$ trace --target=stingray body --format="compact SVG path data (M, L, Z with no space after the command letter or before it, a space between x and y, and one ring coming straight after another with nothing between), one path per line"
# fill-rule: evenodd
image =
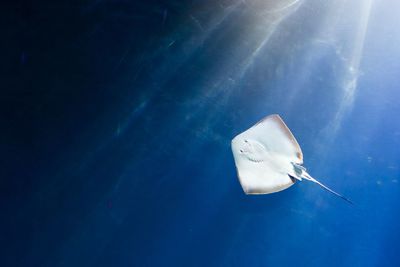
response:
M237 136L233 139L231 145L234 158L240 183L243 189L246 194L267 194L281 191L293 185L296 181L309 180L319 185L328 191L351 203L348 199L330 189L309 175L303 165L303 155L300 146L291 132L279 115L274 114L266 117L255 125Z

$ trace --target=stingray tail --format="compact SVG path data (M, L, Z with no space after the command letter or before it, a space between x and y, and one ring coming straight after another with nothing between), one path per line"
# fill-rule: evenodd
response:
M341 198L347 202L351 204L353 204L353 202L349 200L349 199L338 193L334 191L317 180L309 175L307 172L302 172L304 173L300 176L305 179L313 182L317 184L329 192Z

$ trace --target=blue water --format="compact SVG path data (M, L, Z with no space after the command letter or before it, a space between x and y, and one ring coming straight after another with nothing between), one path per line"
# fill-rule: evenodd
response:
M16 2L0 12L8 25L2 36L6 42L3 59L11 63L3 68L1 152L1 266L352 266L399 266L400 174L400 89L400 29L398 25L399 3L387 0L333 1L302 0L296 1L123 1L89 0L80 2L62 1L43 3ZM231 139L267 115L279 113L298 140L304 155L304 165L311 175L353 201L353 206L309 182L299 182L284 191L270 195L248 196L244 194L238 181L230 146Z

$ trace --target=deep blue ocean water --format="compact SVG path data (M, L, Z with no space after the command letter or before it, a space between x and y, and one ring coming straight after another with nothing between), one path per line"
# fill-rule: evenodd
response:
M146 1L106 0L60 1L47 2L17 1L0 10L4 23L2 34L1 141L0 195L1 201L0 266L362 266L400 266L400 120L400 30L398 18L399 2L386 0L345 1L291 0ZM353 201L352 206L311 183L300 182L279 193L255 196L245 196L238 181L230 146L231 139L267 115L279 113L298 140L304 155L304 165L313 176Z

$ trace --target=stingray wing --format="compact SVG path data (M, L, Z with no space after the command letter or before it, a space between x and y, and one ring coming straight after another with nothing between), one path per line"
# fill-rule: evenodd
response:
M235 156L234 152L235 161L237 168L237 172L240 183L243 189L246 194L267 194L281 191L289 187L294 184L295 180L291 179L288 174L283 171L277 171L275 166L271 165L266 162L261 162L259 163L241 159Z
M281 156L286 158L288 161L299 164L303 164L303 155L300 147L297 141L289 129L278 114L274 114L268 116L263 119L246 131L242 133L243 137L247 137L255 139L262 143L270 152Z

